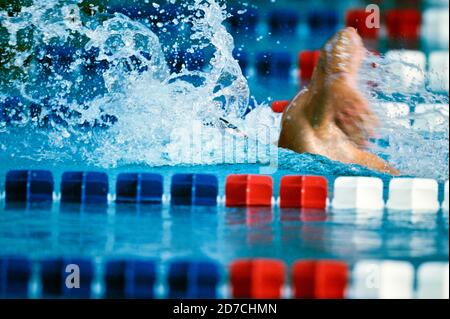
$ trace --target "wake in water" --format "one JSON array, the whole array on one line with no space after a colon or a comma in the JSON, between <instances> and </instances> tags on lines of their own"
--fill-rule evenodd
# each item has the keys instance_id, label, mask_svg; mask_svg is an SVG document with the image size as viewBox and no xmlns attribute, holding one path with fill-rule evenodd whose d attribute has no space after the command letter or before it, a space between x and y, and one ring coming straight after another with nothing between
<instances>
[{"instance_id":1,"label":"wake in water","mask_svg":"<svg viewBox=\"0 0 450 319\"><path fill-rule=\"evenodd\" d=\"M233 39L223 24L229 15L223 2L209 0L170 1L171 7L160 1L146 4L151 12L143 15L147 21L135 21L120 13L108 14L95 7L88 7L81 1L35 0L31 6L23 7L14 14L0 11L1 30L0 107L0 160L15 158L32 158L37 161L78 161L105 167L133 164L160 165L238 163L266 163L271 160L265 149L270 149L273 155L279 132L279 117L263 104L246 116L250 98L248 84L232 54L234 48ZM430 130L424 134L397 124L399 120L380 112L383 124L378 139L389 142L374 148L377 153L388 158L399 169L406 174L448 179L448 116L443 118L444 133L437 136ZM395 85L395 73L389 74L389 64L382 58L376 59L377 69L371 68L374 57L366 62L367 68L363 70L361 86L374 105L384 100L403 101L413 106L419 102L433 103L440 102L448 103L448 98L434 95L423 88L401 97L389 92ZM301 155L280 151L280 165L293 170L301 170L312 161L328 164L328 171L335 171L335 163L309 155ZM350 171L365 172L348 166Z\"/></svg>"}]
</instances>

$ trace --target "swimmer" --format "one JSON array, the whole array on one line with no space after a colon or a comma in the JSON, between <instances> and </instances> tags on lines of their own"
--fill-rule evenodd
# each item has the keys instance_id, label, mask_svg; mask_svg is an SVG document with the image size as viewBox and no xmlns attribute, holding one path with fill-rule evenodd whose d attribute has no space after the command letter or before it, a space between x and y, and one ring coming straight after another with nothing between
<instances>
[{"instance_id":1,"label":"swimmer","mask_svg":"<svg viewBox=\"0 0 450 319\"><path fill-rule=\"evenodd\" d=\"M354 28L346 28L335 35L324 47L310 84L306 89L299 93L285 110L282 118L281 131L278 143L280 147L292 150L299 153L307 153L318 154L343 163L358 164L385 173L399 176L399 172L383 160L366 149L369 143L369 138L373 137L378 123L378 119L370 108L367 100L357 89L357 74L365 54L366 50L361 39Z\"/></svg>"}]
</instances>

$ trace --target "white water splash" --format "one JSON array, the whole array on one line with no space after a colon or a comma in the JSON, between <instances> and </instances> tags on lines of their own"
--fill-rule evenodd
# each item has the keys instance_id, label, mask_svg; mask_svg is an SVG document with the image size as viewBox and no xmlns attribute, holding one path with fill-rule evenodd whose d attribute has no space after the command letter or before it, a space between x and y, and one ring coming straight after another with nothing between
<instances>
[{"instance_id":1,"label":"white water splash","mask_svg":"<svg viewBox=\"0 0 450 319\"><path fill-rule=\"evenodd\" d=\"M65 72L76 76L70 79L65 74L61 75L54 66L50 66L50 71L43 84L39 82L42 77L32 63L27 71L34 76L25 83L15 83L24 97L39 104L43 98L50 98L51 110L44 110L37 121L50 114L62 105L66 106L77 115L72 119L56 110L68 125L51 122L52 130L48 133L50 150L56 154L75 142L79 146L78 151L86 161L105 166L113 166L129 163L141 163L156 165L188 163L189 159L182 155L190 151L193 144L201 144L202 140L191 140L197 124L208 126L203 129L204 138L212 141L221 139L224 133L219 119L226 118L233 123L242 122L241 118L249 105L249 89L238 63L232 56L234 41L222 23L227 17L225 8L214 1L195 0L183 5L191 14L180 17L180 22L190 27L190 46L187 51L209 50L213 52L205 71L182 69L177 73L170 73L163 49L157 36L144 24L117 13L102 22L90 21L82 25L79 13L74 5L61 5L62 1L49 1L37 0L31 7L23 8L18 18L13 19L2 14L2 24L8 28L11 46L17 44L17 33L30 26L35 30L33 49L28 51L31 58L40 44L50 45L69 42L75 31L88 40L82 49L88 52L98 49L97 61L107 62L108 66L96 80L104 82L104 93L91 98L86 97L85 92L73 89L76 85L94 79L80 72L79 68L88 62L79 57L69 64ZM105 115L118 121L106 130L79 130L80 125L92 127ZM214 162L215 155L203 156L202 163ZM210 143L209 153L217 152L220 144ZM19 117L26 122L29 118L26 109ZM50 19L45 18L50 11L57 13ZM46 52L37 52L45 58Z\"/></svg>"},{"instance_id":2,"label":"white water splash","mask_svg":"<svg viewBox=\"0 0 450 319\"><path fill-rule=\"evenodd\" d=\"M413 64L393 62L384 57L369 56L360 73L360 87L368 98L381 123L377 138L383 145L374 145L373 149L377 154L387 157L391 163L405 175L421 177L434 178L441 180L447 180L449 175L449 129L448 94L434 94L427 87L427 75L425 71ZM408 74L408 82L399 68L407 68L414 76L412 81ZM424 107L423 111L419 112L420 107Z\"/></svg>"}]
</instances>

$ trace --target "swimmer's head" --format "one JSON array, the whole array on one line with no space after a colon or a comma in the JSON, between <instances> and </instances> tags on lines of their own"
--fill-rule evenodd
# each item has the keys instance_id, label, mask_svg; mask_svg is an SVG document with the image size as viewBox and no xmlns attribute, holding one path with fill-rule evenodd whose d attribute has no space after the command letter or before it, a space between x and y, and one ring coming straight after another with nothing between
<instances>
[{"instance_id":1,"label":"swimmer's head","mask_svg":"<svg viewBox=\"0 0 450 319\"><path fill-rule=\"evenodd\" d=\"M361 38L353 27L347 27L339 32L331 39L328 42L325 46L322 52L321 59L326 72L329 74L346 74L355 75L360 67L366 51Z\"/></svg>"}]
</instances>

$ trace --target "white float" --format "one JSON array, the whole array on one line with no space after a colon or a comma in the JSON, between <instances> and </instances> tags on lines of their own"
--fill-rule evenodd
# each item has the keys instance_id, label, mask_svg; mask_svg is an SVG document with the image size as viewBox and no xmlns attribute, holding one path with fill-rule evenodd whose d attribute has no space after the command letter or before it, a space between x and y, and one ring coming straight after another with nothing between
<instances>
[{"instance_id":1,"label":"white float","mask_svg":"<svg viewBox=\"0 0 450 319\"><path fill-rule=\"evenodd\" d=\"M351 297L357 299L411 299L414 295L414 268L409 262L393 261L368 261L357 262L353 269Z\"/></svg>"},{"instance_id":2,"label":"white float","mask_svg":"<svg viewBox=\"0 0 450 319\"><path fill-rule=\"evenodd\" d=\"M421 36L423 41L428 48L437 49L449 49L449 14L448 7L445 8L431 8L427 10L423 13L421 32Z\"/></svg>"},{"instance_id":3,"label":"white float","mask_svg":"<svg viewBox=\"0 0 450 319\"><path fill-rule=\"evenodd\" d=\"M364 260L356 263L353 269L352 274L352 286L350 292L351 298L356 299L378 299L380 290L381 262L377 261Z\"/></svg>"},{"instance_id":4,"label":"white float","mask_svg":"<svg viewBox=\"0 0 450 319\"><path fill-rule=\"evenodd\" d=\"M417 298L422 299L449 299L449 264L442 262L428 262L421 265L418 270L417 277L418 285Z\"/></svg>"},{"instance_id":5,"label":"white float","mask_svg":"<svg viewBox=\"0 0 450 319\"><path fill-rule=\"evenodd\" d=\"M395 261L385 261L381 263L379 299L412 299L414 295L414 267L409 262Z\"/></svg>"},{"instance_id":6,"label":"white float","mask_svg":"<svg viewBox=\"0 0 450 319\"><path fill-rule=\"evenodd\" d=\"M381 210L384 208L383 193L383 184L382 179L370 177L338 177L334 184L334 197L332 204L333 209L340 210L350 209L374 211L375 210Z\"/></svg>"},{"instance_id":7,"label":"white float","mask_svg":"<svg viewBox=\"0 0 450 319\"><path fill-rule=\"evenodd\" d=\"M438 185L437 181L431 179L411 178L395 178L391 180L389 190L389 199L387 203L387 208L390 210L405 210L417 212L437 212L440 207L438 199Z\"/></svg>"}]
</instances>

